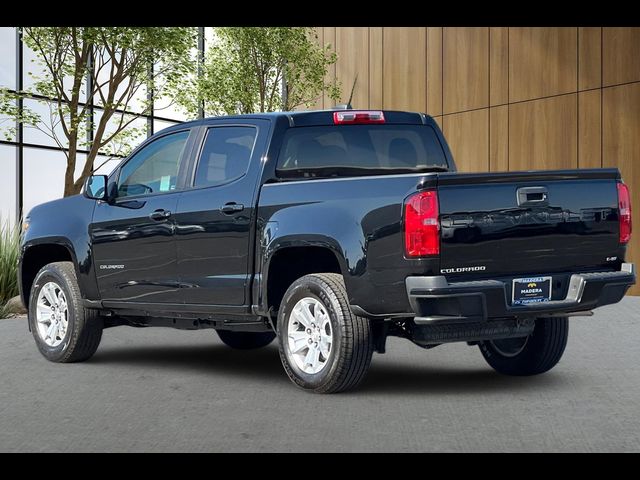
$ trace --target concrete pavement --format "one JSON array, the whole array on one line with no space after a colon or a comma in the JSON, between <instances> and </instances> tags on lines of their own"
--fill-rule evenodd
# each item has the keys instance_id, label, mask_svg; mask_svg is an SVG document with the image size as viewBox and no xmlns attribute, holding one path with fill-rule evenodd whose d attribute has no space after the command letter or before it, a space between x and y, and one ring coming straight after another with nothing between
<instances>
[{"instance_id":1,"label":"concrete pavement","mask_svg":"<svg viewBox=\"0 0 640 480\"><path fill-rule=\"evenodd\" d=\"M461 344L443 345L427 352L402 339L390 339L386 355L376 355L365 383L356 391L330 396L313 395L300 391L289 382L281 366L275 346L252 352L234 351L223 345L212 330L189 332L160 328L138 329L119 327L106 331L97 354L87 363L62 365L47 362L37 351L24 318L0 320L0 451L440 451L640 451L640 297L628 297L621 304L600 309L594 317L571 319L569 345L559 365L548 374L527 378L513 378L497 375L485 364L478 349Z\"/></svg>"}]
</instances>

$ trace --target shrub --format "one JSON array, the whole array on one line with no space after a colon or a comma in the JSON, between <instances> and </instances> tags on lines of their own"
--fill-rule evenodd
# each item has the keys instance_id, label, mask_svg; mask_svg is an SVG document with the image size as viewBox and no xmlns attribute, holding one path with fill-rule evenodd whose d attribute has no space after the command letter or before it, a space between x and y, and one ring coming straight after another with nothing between
<instances>
[{"instance_id":1,"label":"shrub","mask_svg":"<svg viewBox=\"0 0 640 480\"><path fill-rule=\"evenodd\" d=\"M0 221L0 318L6 317L6 304L9 299L18 295L17 264L19 256L20 240L20 230L18 225L14 225L7 221Z\"/></svg>"}]
</instances>

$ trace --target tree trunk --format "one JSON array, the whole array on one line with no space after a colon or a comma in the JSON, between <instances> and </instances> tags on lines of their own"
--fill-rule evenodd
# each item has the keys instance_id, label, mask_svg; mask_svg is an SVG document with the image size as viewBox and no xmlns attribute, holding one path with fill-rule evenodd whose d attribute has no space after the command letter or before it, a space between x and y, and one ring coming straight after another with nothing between
<instances>
[{"instance_id":1,"label":"tree trunk","mask_svg":"<svg viewBox=\"0 0 640 480\"><path fill-rule=\"evenodd\" d=\"M81 184L77 185L73 182L69 185L70 184L65 183L65 191L64 195L65 197L79 194L82 190L82 186L84 185L84 180Z\"/></svg>"},{"instance_id":2,"label":"tree trunk","mask_svg":"<svg viewBox=\"0 0 640 480\"><path fill-rule=\"evenodd\" d=\"M82 182L79 181L76 183L73 178L73 171L71 171L71 178L68 177L69 169L67 166L67 171L65 175L64 197L75 195L80 193L85 179L82 179Z\"/></svg>"},{"instance_id":3,"label":"tree trunk","mask_svg":"<svg viewBox=\"0 0 640 480\"><path fill-rule=\"evenodd\" d=\"M65 174L64 197L70 196L79 193L79 189L76 189L74 178L76 162L76 152L74 146L70 146L69 155L67 159L67 164Z\"/></svg>"}]
</instances>

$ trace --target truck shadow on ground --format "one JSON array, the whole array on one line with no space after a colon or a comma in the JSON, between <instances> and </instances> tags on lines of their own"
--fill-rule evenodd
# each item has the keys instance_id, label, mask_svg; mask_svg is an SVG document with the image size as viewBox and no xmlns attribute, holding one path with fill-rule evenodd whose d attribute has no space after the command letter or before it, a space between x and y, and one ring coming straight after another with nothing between
<instances>
[{"instance_id":1,"label":"truck shadow on ground","mask_svg":"<svg viewBox=\"0 0 640 480\"><path fill-rule=\"evenodd\" d=\"M225 345L214 345L178 346L165 345L161 346L137 346L112 348L103 351L98 350L95 355L89 362L93 364L98 364L137 367L198 372L227 377L236 376L240 379L244 378L281 379L285 375L280 362L277 348L272 346L255 350L233 350Z\"/></svg>"},{"instance_id":2,"label":"truck shadow on ground","mask_svg":"<svg viewBox=\"0 0 640 480\"><path fill-rule=\"evenodd\" d=\"M398 394L461 394L490 392L503 393L554 388L565 383L561 371L533 377L511 377L500 375L481 363L476 367L437 366L422 364L418 365L396 359L386 358L375 361L360 388L342 395L351 396L367 393ZM121 367L125 366L198 372L213 376L217 376L242 382L247 380L263 382L267 380L279 383L288 382L275 346L249 351L237 351L222 345L186 346L122 347L100 351L87 363Z\"/></svg>"},{"instance_id":3,"label":"truck shadow on ground","mask_svg":"<svg viewBox=\"0 0 640 480\"><path fill-rule=\"evenodd\" d=\"M533 377L512 377L500 375L487 366L482 365L480 359L478 367L474 368L450 366L414 365L406 363L394 362L385 363L379 362L373 366L358 390L363 393L406 394L414 393L419 394L444 394L503 393L510 394L519 391L523 392L550 388L554 388L564 383L560 374L554 373Z\"/></svg>"}]
</instances>

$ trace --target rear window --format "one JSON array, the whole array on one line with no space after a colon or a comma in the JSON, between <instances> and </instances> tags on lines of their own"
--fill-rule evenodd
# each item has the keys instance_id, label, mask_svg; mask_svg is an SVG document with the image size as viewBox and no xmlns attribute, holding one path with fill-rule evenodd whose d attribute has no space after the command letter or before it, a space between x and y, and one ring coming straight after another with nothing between
<instances>
[{"instance_id":1,"label":"rear window","mask_svg":"<svg viewBox=\"0 0 640 480\"><path fill-rule=\"evenodd\" d=\"M422 125L373 125L352 125L299 127L288 129L284 138L277 165L278 175L282 177L317 177L399 173L406 173L447 169L447 164L442 147L433 128Z\"/></svg>"}]
</instances>

